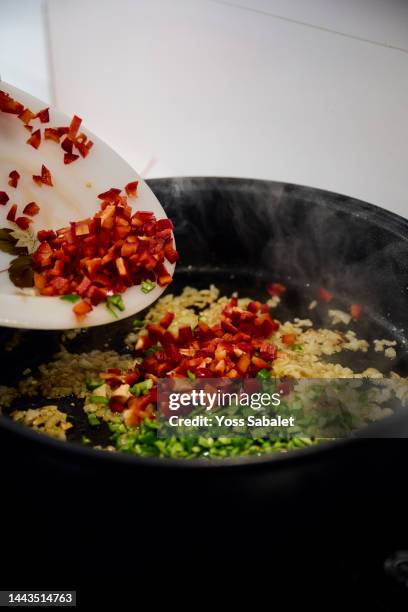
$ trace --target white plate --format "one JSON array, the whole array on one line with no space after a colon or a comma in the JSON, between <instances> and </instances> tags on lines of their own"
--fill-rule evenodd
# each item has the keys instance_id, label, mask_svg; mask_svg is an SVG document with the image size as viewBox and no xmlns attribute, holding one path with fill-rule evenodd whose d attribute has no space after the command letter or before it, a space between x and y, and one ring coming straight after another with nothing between
<instances>
[{"instance_id":1,"label":"white plate","mask_svg":"<svg viewBox=\"0 0 408 612\"><path fill-rule=\"evenodd\" d=\"M0 112L0 191L5 191L11 199L6 206L0 206L0 226L16 229L16 225L7 221L6 216L12 203L18 204L18 214L22 215L22 210L27 203L34 201L41 207L40 213L34 217L30 227L36 232L40 229L56 229L66 226L69 222L93 216L99 207L97 195L113 187L123 188L128 182L139 180L137 198L128 198L133 210L153 211L158 219L166 217L164 210L151 190L136 172L116 153L95 135L85 129L79 128L95 143L87 158L80 158L68 166L63 163L63 151L57 143L43 140L37 150L25 143L30 135L16 116ZM103 303L99 305L80 322L72 312L72 304L55 297L28 295L33 290L21 290L13 286L6 271L0 274L0 325L17 328L46 329L66 329L110 323L116 321ZM117 314L119 319L128 317L144 309L156 300L165 289L157 286L149 294L144 294L138 285L127 290L122 296L126 310ZM0 81L0 90L7 92L14 98L35 112L47 107L45 103L10 85ZM50 124L40 124L37 119L31 125L43 128L69 125L72 118L50 107ZM32 174L40 174L42 163L51 171L54 187L38 186L32 180ZM8 186L8 174L15 169L21 176L17 189ZM13 256L0 252L0 270L7 268ZM165 262L169 273L173 276L175 265Z\"/></svg>"}]
</instances>

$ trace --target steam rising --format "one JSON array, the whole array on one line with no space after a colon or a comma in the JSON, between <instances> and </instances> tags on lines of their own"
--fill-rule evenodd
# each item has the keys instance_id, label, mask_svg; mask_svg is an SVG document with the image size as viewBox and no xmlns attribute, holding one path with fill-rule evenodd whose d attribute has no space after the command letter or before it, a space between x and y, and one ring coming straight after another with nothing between
<instances>
[{"instance_id":1,"label":"steam rising","mask_svg":"<svg viewBox=\"0 0 408 612\"><path fill-rule=\"evenodd\" d=\"M254 278L261 275L270 280L279 280L302 289L307 285L317 288L322 286L330 290L347 304L362 303L367 314L401 341L405 343L408 276L408 223L397 216L349 197L300 186L246 179L204 178L177 178L152 180L151 185L175 223L177 245L181 255L181 266L191 265L196 268L222 268L228 273L233 269L239 274L245 271Z\"/></svg>"}]
</instances>

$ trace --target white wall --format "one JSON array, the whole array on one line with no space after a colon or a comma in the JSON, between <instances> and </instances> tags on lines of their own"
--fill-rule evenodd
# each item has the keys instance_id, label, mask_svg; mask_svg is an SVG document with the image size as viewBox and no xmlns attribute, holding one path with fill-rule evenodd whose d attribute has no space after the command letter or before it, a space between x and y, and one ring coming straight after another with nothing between
<instances>
[{"instance_id":1,"label":"white wall","mask_svg":"<svg viewBox=\"0 0 408 612\"><path fill-rule=\"evenodd\" d=\"M183 175L222 175L259 177L301 183L348 193L408 216L408 0L195 0L47 0L52 75L49 89L40 0L0 0L0 74L6 79L46 99L52 93L62 110L79 113L88 125L141 171L153 160L148 176Z\"/></svg>"},{"instance_id":2,"label":"white wall","mask_svg":"<svg viewBox=\"0 0 408 612\"><path fill-rule=\"evenodd\" d=\"M377 44L381 40L400 46L408 36L408 20L400 2L374 1L381 13L369 11L374 3L361 0L343 2L336 14L334 1L330 0L331 12L316 0L286 2L255 0L250 10L208 0L73 0L49 0L51 43L56 80L57 103L67 111L75 110L84 116L88 124L141 171L151 157L158 160L150 175L219 175L248 176L291 181L327 188L353 195L404 213L407 206L408 118L408 53ZM349 25L353 38L326 31L322 27L341 31ZM294 18L315 20L316 28L289 21ZM261 11L282 12L285 8L284 20ZM380 17L386 34L381 38ZM373 38L371 43L354 37Z\"/></svg>"},{"instance_id":3,"label":"white wall","mask_svg":"<svg viewBox=\"0 0 408 612\"><path fill-rule=\"evenodd\" d=\"M46 50L46 36L42 8L43 0L0 0L0 75L2 79L15 85L46 101L50 100L48 65Z\"/></svg>"},{"instance_id":4,"label":"white wall","mask_svg":"<svg viewBox=\"0 0 408 612\"><path fill-rule=\"evenodd\" d=\"M319 28L328 29L343 35L360 38L365 40L408 50L408 2L404 0L235 0L215 0L213 1L262 12L273 16L304 23Z\"/></svg>"}]
</instances>

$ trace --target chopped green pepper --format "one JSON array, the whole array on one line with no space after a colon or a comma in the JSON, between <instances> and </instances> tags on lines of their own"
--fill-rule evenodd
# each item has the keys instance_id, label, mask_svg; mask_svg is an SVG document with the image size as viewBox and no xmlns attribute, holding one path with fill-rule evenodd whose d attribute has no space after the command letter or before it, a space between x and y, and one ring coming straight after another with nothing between
<instances>
[{"instance_id":1,"label":"chopped green pepper","mask_svg":"<svg viewBox=\"0 0 408 612\"><path fill-rule=\"evenodd\" d=\"M320 442L316 439L306 438L294 438L290 439L280 438L231 438L221 437L217 438L195 437L186 437L180 438L172 437L160 440L157 436L158 422L146 419L136 428L127 426L123 423L110 423L109 427L112 433L112 442L117 450L121 452L129 452L137 455L182 458L221 458L229 456L238 456L259 455L274 452L281 452L291 448L299 448Z\"/></svg>"},{"instance_id":2,"label":"chopped green pepper","mask_svg":"<svg viewBox=\"0 0 408 612\"><path fill-rule=\"evenodd\" d=\"M88 416L88 421L91 426L95 426L100 425L100 421L97 416L93 413L89 413Z\"/></svg>"},{"instance_id":3,"label":"chopped green pepper","mask_svg":"<svg viewBox=\"0 0 408 612\"><path fill-rule=\"evenodd\" d=\"M257 373L257 378L263 380L269 379L270 377L270 372L268 369L264 368Z\"/></svg>"},{"instance_id":4,"label":"chopped green pepper","mask_svg":"<svg viewBox=\"0 0 408 612\"><path fill-rule=\"evenodd\" d=\"M108 398L103 396L92 395L87 399L89 399L89 403L99 404L103 404L106 405L109 403L109 399Z\"/></svg>"},{"instance_id":5,"label":"chopped green pepper","mask_svg":"<svg viewBox=\"0 0 408 612\"><path fill-rule=\"evenodd\" d=\"M145 394L152 388L153 384L153 380L151 379L147 379L138 383L137 383L130 388L130 391L133 395L138 396Z\"/></svg>"},{"instance_id":6,"label":"chopped green pepper","mask_svg":"<svg viewBox=\"0 0 408 612\"><path fill-rule=\"evenodd\" d=\"M116 319L118 316L115 310L115 308L119 310L119 311L123 311L125 310L125 306L123 302L122 296L119 294L113 294L115 295L107 296L106 302L106 306L107 308Z\"/></svg>"},{"instance_id":7,"label":"chopped green pepper","mask_svg":"<svg viewBox=\"0 0 408 612\"><path fill-rule=\"evenodd\" d=\"M68 294L60 296L61 301L62 300L67 301L71 303L74 303L80 300L81 299L79 295L75 294Z\"/></svg>"},{"instance_id":8,"label":"chopped green pepper","mask_svg":"<svg viewBox=\"0 0 408 612\"><path fill-rule=\"evenodd\" d=\"M88 380L86 383L86 385L87 389L91 391L94 390L104 384L103 381L99 380Z\"/></svg>"},{"instance_id":9,"label":"chopped green pepper","mask_svg":"<svg viewBox=\"0 0 408 612\"><path fill-rule=\"evenodd\" d=\"M196 379L196 375L192 372L189 370L187 370L187 375L190 380L194 380Z\"/></svg>"},{"instance_id":10,"label":"chopped green pepper","mask_svg":"<svg viewBox=\"0 0 408 612\"><path fill-rule=\"evenodd\" d=\"M146 294L150 292L155 288L156 285L157 284L148 279L145 279L141 284L141 288L142 292Z\"/></svg>"},{"instance_id":11,"label":"chopped green pepper","mask_svg":"<svg viewBox=\"0 0 408 612\"><path fill-rule=\"evenodd\" d=\"M142 320L135 319L132 323L134 328L137 329L139 329L143 327L144 325L144 321Z\"/></svg>"}]
</instances>

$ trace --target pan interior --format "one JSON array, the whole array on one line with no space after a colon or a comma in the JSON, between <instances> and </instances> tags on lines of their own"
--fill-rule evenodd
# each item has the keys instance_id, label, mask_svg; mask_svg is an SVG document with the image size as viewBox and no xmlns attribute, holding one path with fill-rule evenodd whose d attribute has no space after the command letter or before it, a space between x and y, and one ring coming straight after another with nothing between
<instances>
[{"instance_id":1,"label":"pan interior","mask_svg":"<svg viewBox=\"0 0 408 612\"><path fill-rule=\"evenodd\" d=\"M175 224L177 244L181 257L172 286L166 291L177 294L187 285L202 289L214 283L225 296L234 293L263 301L267 300L266 285L272 282L282 282L288 289L273 315L280 321L291 320L295 317L311 319L315 327L330 327L326 304L319 304L313 311L308 308L322 286L335 293L335 307L348 311L350 303L362 303L365 315L347 327L369 342L377 338L397 339L397 359L391 360L371 349L366 353L345 352L330 356L330 361L346 365L355 371L361 371L368 367L375 367L386 375L393 371L405 377L408 372L408 360L405 312L408 272L404 261L408 261L407 225L405 221L366 204L341 196L307 188L264 181L221 179L159 179L149 183ZM53 331L22 331L0 329L2 360L0 385L15 386L27 367L34 373L40 364L49 362L60 347L61 334ZM127 353L123 338L132 330L132 318L85 330L64 345L71 352L87 352L93 349L113 349L120 353ZM82 400L71 397L51 401L75 418L75 427L67 433L70 441L78 441L85 435L95 444L107 445L111 436L107 427L91 428L81 408ZM38 396L18 402L19 407L39 407L51 400ZM17 348L7 350L14 342Z\"/></svg>"}]
</instances>

